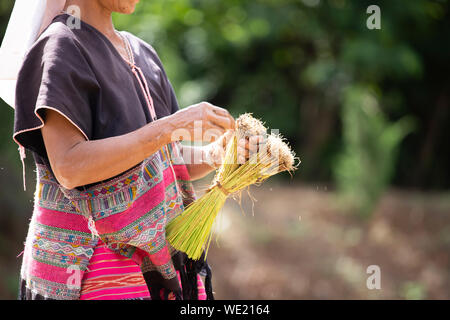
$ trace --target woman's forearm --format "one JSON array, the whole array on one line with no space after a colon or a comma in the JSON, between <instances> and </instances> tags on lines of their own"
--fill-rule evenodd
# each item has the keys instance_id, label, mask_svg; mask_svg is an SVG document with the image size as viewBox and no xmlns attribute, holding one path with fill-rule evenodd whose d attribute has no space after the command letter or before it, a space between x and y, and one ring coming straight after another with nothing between
<instances>
[{"instance_id":1,"label":"woman's forearm","mask_svg":"<svg viewBox=\"0 0 450 320\"><path fill-rule=\"evenodd\" d=\"M190 146L182 145L182 152L183 158L186 164L187 169L189 173L191 180L196 180L200 179L204 177L216 169L206 161L207 147L199 146Z\"/></svg>"},{"instance_id":2,"label":"woman's forearm","mask_svg":"<svg viewBox=\"0 0 450 320\"><path fill-rule=\"evenodd\" d=\"M64 129L64 134L67 135L67 125L62 128L58 128L59 125L53 121L52 126L43 131L44 138L47 149L51 147L61 151L53 154L50 158L51 165L57 179L65 188L72 189L76 187L93 183L105 180L115 176L135 166L170 142L171 134L171 127L163 118L130 133L123 135L99 140L85 141L73 141L65 151L63 146L57 143L62 140L52 139L56 135L45 131L51 130L58 132L59 129ZM66 139L71 140L70 135Z\"/></svg>"},{"instance_id":3,"label":"woman's forearm","mask_svg":"<svg viewBox=\"0 0 450 320\"><path fill-rule=\"evenodd\" d=\"M111 178L135 166L167 144L177 138L177 129L181 129L189 135L183 139L192 141L191 137L195 137L196 124L200 123L203 132L215 132L222 135L226 130L234 129L234 120L226 110L207 103L200 103L183 109L167 117L154 121L135 131L124 135L98 140L87 141L79 129L65 117L51 108L46 109L45 123L41 130L51 167L59 183L66 188L71 189L76 187L98 182ZM213 169L203 162L199 167L192 167L192 174L195 179L205 175Z\"/></svg>"}]
</instances>

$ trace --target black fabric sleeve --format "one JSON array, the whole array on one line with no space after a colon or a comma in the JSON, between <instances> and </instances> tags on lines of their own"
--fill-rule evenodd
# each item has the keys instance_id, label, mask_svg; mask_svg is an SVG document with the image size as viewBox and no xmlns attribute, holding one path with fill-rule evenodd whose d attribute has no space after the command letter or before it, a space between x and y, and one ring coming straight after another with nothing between
<instances>
[{"instance_id":1,"label":"black fabric sleeve","mask_svg":"<svg viewBox=\"0 0 450 320\"><path fill-rule=\"evenodd\" d=\"M44 125L46 108L57 111L66 118L81 131L87 140L91 139L93 132L93 118L92 101L96 100L95 96L98 92L98 85L95 76L71 31L68 29L41 36L31 49L27 55L18 76L16 88L14 135L15 141L42 157L47 158L44 144L40 128Z\"/></svg>"}]
</instances>

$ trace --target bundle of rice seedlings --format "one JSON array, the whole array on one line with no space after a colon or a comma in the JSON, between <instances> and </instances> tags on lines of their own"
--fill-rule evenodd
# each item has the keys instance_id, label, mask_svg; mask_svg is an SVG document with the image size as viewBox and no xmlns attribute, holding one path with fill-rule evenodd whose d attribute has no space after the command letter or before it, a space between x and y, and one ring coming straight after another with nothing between
<instances>
[{"instance_id":1,"label":"bundle of rice seedlings","mask_svg":"<svg viewBox=\"0 0 450 320\"><path fill-rule=\"evenodd\" d=\"M182 214L168 224L166 228L167 239L175 249L185 252L191 259L198 260L206 249L205 258L207 254L211 239L211 229L218 213L224 205L227 198L238 193L253 184L261 183L271 176L283 171L293 172L296 168L295 161L295 154L285 142L281 136L272 134L267 137L266 143L243 164L238 164L237 144L240 139L255 136L266 135L267 130L261 122L247 113L237 118L235 134L227 146L223 163L217 172L212 184L203 196L186 208Z\"/></svg>"}]
</instances>

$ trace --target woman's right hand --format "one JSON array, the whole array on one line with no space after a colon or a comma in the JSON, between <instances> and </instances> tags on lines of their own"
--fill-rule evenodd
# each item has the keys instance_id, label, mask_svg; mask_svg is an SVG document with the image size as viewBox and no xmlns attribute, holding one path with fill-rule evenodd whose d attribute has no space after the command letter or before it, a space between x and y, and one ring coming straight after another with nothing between
<instances>
[{"instance_id":1,"label":"woman's right hand","mask_svg":"<svg viewBox=\"0 0 450 320\"><path fill-rule=\"evenodd\" d=\"M227 131L235 128L235 120L226 109L218 107L206 102L201 102L201 103L190 106L180 110L167 118L173 129L172 134L172 141L181 140L194 141L211 142L216 140Z\"/></svg>"}]
</instances>

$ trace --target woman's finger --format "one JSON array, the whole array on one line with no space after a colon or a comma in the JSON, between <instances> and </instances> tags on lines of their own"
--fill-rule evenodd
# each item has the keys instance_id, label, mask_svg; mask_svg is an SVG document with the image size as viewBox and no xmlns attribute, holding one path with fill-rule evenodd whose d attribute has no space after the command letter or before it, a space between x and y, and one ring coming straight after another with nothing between
<instances>
[{"instance_id":1,"label":"woman's finger","mask_svg":"<svg viewBox=\"0 0 450 320\"><path fill-rule=\"evenodd\" d=\"M217 148L214 154L214 160L217 165L221 165L222 164L222 160L224 155L223 149L221 148Z\"/></svg>"},{"instance_id":2,"label":"woman's finger","mask_svg":"<svg viewBox=\"0 0 450 320\"><path fill-rule=\"evenodd\" d=\"M247 139L240 139L238 142L238 146L242 148L247 149L249 148L248 141Z\"/></svg>"},{"instance_id":3,"label":"woman's finger","mask_svg":"<svg viewBox=\"0 0 450 320\"><path fill-rule=\"evenodd\" d=\"M249 148L252 153L254 153L258 152L265 142L265 140L263 136L254 136L249 138Z\"/></svg>"},{"instance_id":4,"label":"woman's finger","mask_svg":"<svg viewBox=\"0 0 450 320\"><path fill-rule=\"evenodd\" d=\"M227 117L231 117L229 111L223 108L210 104L210 109L215 113L222 116Z\"/></svg>"},{"instance_id":5,"label":"woman's finger","mask_svg":"<svg viewBox=\"0 0 450 320\"><path fill-rule=\"evenodd\" d=\"M233 123L232 128L230 129L234 129L235 121L235 120L231 115L228 110L225 109L208 103L208 109L212 111L213 113L218 115L229 119L231 123Z\"/></svg>"},{"instance_id":6,"label":"woman's finger","mask_svg":"<svg viewBox=\"0 0 450 320\"><path fill-rule=\"evenodd\" d=\"M225 130L233 129L234 127L234 121L228 117L222 116L219 115L211 111L207 111L207 114L208 120L212 122L216 125L221 127Z\"/></svg>"},{"instance_id":7,"label":"woman's finger","mask_svg":"<svg viewBox=\"0 0 450 320\"><path fill-rule=\"evenodd\" d=\"M248 139L244 138L239 140L238 143L237 149L238 157L243 157L244 159L248 159L258 152L260 150L261 150L266 141L264 137L262 136L253 136L255 137L251 137Z\"/></svg>"},{"instance_id":8,"label":"woman's finger","mask_svg":"<svg viewBox=\"0 0 450 320\"><path fill-rule=\"evenodd\" d=\"M235 131L229 130L222 136L222 146L225 152L225 149L232 138L233 138L234 132Z\"/></svg>"},{"instance_id":9,"label":"woman's finger","mask_svg":"<svg viewBox=\"0 0 450 320\"><path fill-rule=\"evenodd\" d=\"M243 148L239 146L238 145L238 149L237 152L238 156L242 156L246 158L246 160L249 156L249 150L245 148Z\"/></svg>"},{"instance_id":10,"label":"woman's finger","mask_svg":"<svg viewBox=\"0 0 450 320\"><path fill-rule=\"evenodd\" d=\"M243 155L247 160L253 153L251 150L249 141L248 141L245 139L241 139L238 143L238 155Z\"/></svg>"},{"instance_id":11,"label":"woman's finger","mask_svg":"<svg viewBox=\"0 0 450 320\"><path fill-rule=\"evenodd\" d=\"M226 131L220 126L217 126L214 122L210 121L206 121L204 124L203 131L204 129L202 140L206 142L210 142L218 140L221 136L223 136ZM213 140L210 139L213 138Z\"/></svg>"},{"instance_id":12,"label":"woman's finger","mask_svg":"<svg viewBox=\"0 0 450 320\"><path fill-rule=\"evenodd\" d=\"M244 156L238 156L238 160L237 158L238 162L238 164L243 164L247 161L246 160Z\"/></svg>"}]
</instances>

